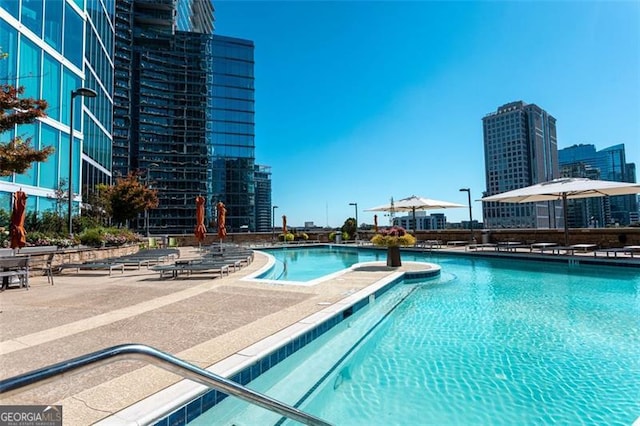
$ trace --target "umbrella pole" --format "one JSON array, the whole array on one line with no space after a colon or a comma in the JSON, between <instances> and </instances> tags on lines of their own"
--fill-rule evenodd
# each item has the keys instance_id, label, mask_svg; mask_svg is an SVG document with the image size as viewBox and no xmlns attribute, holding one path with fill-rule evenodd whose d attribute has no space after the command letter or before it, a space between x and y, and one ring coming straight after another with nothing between
<instances>
[{"instance_id":1,"label":"umbrella pole","mask_svg":"<svg viewBox=\"0 0 640 426\"><path fill-rule=\"evenodd\" d=\"M562 195L563 208L564 232L564 245L567 246L568 244L568 222L567 217L568 219L567 204L567 195L565 191Z\"/></svg>"}]
</instances>

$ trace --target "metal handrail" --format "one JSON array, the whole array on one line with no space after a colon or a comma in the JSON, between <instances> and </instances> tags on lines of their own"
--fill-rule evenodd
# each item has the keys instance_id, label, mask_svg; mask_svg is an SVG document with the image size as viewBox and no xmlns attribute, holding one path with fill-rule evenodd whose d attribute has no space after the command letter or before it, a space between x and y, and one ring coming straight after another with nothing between
<instances>
[{"instance_id":1,"label":"metal handrail","mask_svg":"<svg viewBox=\"0 0 640 426\"><path fill-rule=\"evenodd\" d=\"M206 386L239 398L243 400L304 424L314 426L331 426L331 424L263 394L249 389L230 380L151 347L140 344L123 344L94 352L0 381L0 394L10 394L47 383L80 370L92 369L120 359L144 361Z\"/></svg>"}]
</instances>

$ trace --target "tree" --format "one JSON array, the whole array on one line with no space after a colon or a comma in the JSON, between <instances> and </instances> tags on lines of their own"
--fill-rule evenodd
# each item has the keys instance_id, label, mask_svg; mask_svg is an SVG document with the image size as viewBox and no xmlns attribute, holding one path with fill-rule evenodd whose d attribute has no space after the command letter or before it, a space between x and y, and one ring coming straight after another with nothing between
<instances>
[{"instance_id":1,"label":"tree","mask_svg":"<svg viewBox=\"0 0 640 426\"><path fill-rule=\"evenodd\" d=\"M355 218L350 217L346 219L342 227L341 226L341 231L348 234L349 238L350 239L354 239L355 235L357 231L356 222Z\"/></svg>"},{"instance_id":2,"label":"tree","mask_svg":"<svg viewBox=\"0 0 640 426\"><path fill-rule=\"evenodd\" d=\"M145 184L140 181L138 172L131 172L125 177L117 178L115 184L111 186L103 185L98 185L97 189L99 194L98 199L98 205L102 209L118 224L123 224L128 220L133 219L146 210L156 208L159 203L156 190L148 188Z\"/></svg>"},{"instance_id":3,"label":"tree","mask_svg":"<svg viewBox=\"0 0 640 426\"><path fill-rule=\"evenodd\" d=\"M38 119L46 116L47 101L30 98L19 98L24 92L24 87L16 87L3 83L0 87L0 133L14 129L16 124L29 124ZM16 136L7 143L0 143L0 176L9 176L15 173L22 174L35 162L45 161L50 154L54 151L53 147L45 147L40 150L31 147L31 138L24 139L20 136Z\"/></svg>"}]
</instances>

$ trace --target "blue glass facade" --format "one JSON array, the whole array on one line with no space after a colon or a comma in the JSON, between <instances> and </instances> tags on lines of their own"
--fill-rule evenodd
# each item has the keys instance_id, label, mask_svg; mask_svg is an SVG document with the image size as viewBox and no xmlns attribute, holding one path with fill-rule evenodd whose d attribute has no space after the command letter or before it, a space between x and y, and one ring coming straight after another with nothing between
<instances>
[{"instance_id":1,"label":"blue glass facade","mask_svg":"<svg viewBox=\"0 0 640 426\"><path fill-rule=\"evenodd\" d=\"M559 150L559 163L567 177L586 177L603 180L636 183L635 164L626 162L625 145L619 144L597 151L593 144L580 144ZM616 223L627 226L631 222L630 215L638 211L637 197L633 195L625 196L607 197L599 199L598 203L577 200L573 202L576 210L575 225L583 227L592 226L596 223L600 226Z\"/></svg>"},{"instance_id":2,"label":"blue glass facade","mask_svg":"<svg viewBox=\"0 0 640 426\"><path fill-rule=\"evenodd\" d=\"M210 181L210 200L213 206L218 200L224 202L227 209L227 225L232 232L238 232L243 227L247 227L251 232L256 230L255 148L254 45L252 41L222 36L214 35L213 42L213 95L210 99L210 107L213 113L212 142L210 146L210 153L212 160L212 173Z\"/></svg>"},{"instance_id":3,"label":"blue glass facade","mask_svg":"<svg viewBox=\"0 0 640 426\"><path fill-rule=\"evenodd\" d=\"M80 87L87 87L97 91L98 97L91 99L76 96L74 107L73 182L75 207L96 183L109 182L111 166L111 146L113 55L113 26L114 0L94 0L87 2L80 0L0 0L0 46L9 56L0 62L0 82L25 87L25 96L44 99L48 102L47 117L29 125L19 126L12 132L6 132L0 136L4 143L16 134L31 138L35 147L52 146L56 151L44 162L35 164L23 174L0 179L0 208L9 208L10 194L21 187L28 195L27 210L40 212L52 209L55 204L54 193L69 176L69 133L71 92Z\"/></svg>"}]
</instances>

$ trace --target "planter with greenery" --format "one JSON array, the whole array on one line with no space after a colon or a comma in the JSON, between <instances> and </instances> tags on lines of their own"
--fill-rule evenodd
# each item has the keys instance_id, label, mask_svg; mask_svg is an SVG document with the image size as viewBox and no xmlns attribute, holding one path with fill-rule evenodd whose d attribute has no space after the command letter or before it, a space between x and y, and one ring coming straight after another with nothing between
<instances>
[{"instance_id":1,"label":"planter with greenery","mask_svg":"<svg viewBox=\"0 0 640 426\"><path fill-rule=\"evenodd\" d=\"M388 229L380 229L376 235L371 240L372 243L377 246L387 247L387 266L394 267L401 267L400 246L413 246L416 241L415 237L408 233L403 227L394 226Z\"/></svg>"}]
</instances>

